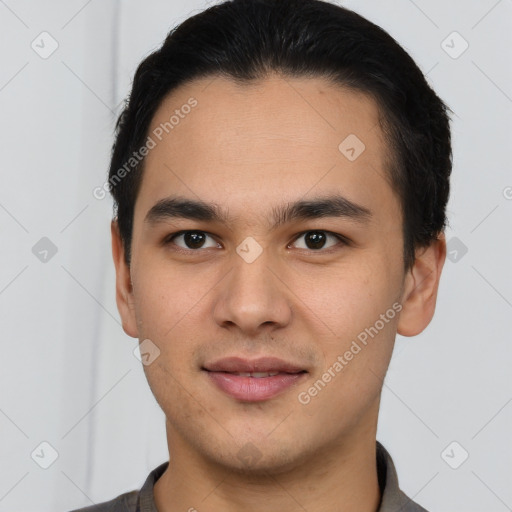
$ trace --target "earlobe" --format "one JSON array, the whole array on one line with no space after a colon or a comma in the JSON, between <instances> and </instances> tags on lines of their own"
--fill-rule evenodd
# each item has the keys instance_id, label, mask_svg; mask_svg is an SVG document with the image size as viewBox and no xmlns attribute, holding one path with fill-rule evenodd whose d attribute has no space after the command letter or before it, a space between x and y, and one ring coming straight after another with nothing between
<instances>
[{"instance_id":1,"label":"earlobe","mask_svg":"<svg viewBox=\"0 0 512 512\"><path fill-rule=\"evenodd\" d=\"M138 338L138 331L136 325L135 311L133 305L133 290L129 266L126 264L124 256L124 248L117 222L114 218L111 223L112 251L116 274L116 303L121 317L123 329L125 333L134 338Z\"/></svg>"},{"instance_id":2,"label":"earlobe","mask_svg":"<svg viewBox=\"0 0 512 512\"><path fill-rule=\"evenodd\" d=\"M405 278L402 300L402 309L398 323L397 330L398 334L405 336L414 336L422 332L429 324L434 314L441 272L446 258L446 242L444 233L440 233L437 239L432 242L428 247L419 249L416 253L416 258L413 266L408 272Z\"/></svg>"}]
</instances>

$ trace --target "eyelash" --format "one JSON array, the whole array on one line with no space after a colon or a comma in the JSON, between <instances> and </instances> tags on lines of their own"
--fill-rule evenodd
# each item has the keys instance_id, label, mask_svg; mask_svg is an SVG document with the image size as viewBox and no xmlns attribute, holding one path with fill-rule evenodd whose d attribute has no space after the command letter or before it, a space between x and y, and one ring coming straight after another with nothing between
<instances>
[{"instance_id":1,"label":"eyelash","mask_svg":"<svg viewBox=\"0 0 512 512\"><path fill-rule=\"evenodd\" d=\"M184 248L173 244L174 239L182 235L189 233L198 233L205 234L215 239L213 235L205 231L197 230L181 230L167 236L163 241L163 246L174 245L174 250L178 252L189 254L196 252L200 252L203 248L196 249ZM342 246L346 246L350 245L350 240L342 235L326 230L307 230L298 234L291 243L293 243L306 234L311 233L323 233L332 236L340 241ZM320 253L327 254L335 250L340 250L340 244L337 244L327 249L299 249L312 253Z\"/></svg>"}]
</instances>

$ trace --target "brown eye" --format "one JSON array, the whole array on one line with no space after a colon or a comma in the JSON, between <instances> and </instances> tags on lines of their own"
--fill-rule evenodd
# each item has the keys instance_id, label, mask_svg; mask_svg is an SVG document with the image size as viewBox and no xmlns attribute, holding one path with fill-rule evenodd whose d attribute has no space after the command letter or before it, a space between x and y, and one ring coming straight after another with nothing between
<instances>
[{"instance_id":1,"label":"brown eye","mask_svg":"<svg viewBox=\"0 0 512 512\"><path fill-rule=\"evenodd\" d=\"M183 235L183 239L185 244L188 248L196 249L202 247L204 243L206 238L204 233L194 232L188 232Z\"/></svg>"},{"instance_id":2,"label":"brown eye","mask_svg":"<svg viewBox=\"0 0 512 512\"><path fill-rule=\"evenodd\" d=\"M209 246L205 245L206 240L212 237L206 233L201 231L183 231L173 235L167 239L166 244L170 244L172 243L183 249L195 250L205 248L214 247L218 246L217 242L213 241ZM182 244L175 242L178 240L182 240Z\"/></svg>"},{"instance_id":3,"label":"brown eye","mask_svg":"<svg viewBox=\"0 0 512 512\"><path fill-rule=\"evenodd\" d=\"M321 232L310 232L305 235L305 242L309 249L319 249L323 247L326 241L326 237L325 233Z\"/></svg>"},{"instance_id":4,"label":"brown eye","mask_svg":"<svg viewBox=\"0 0 512 512\"><path fill-rule=\"evenodd\" d=\"M315 251L332 247L340 243L345 243L344 238L339 235L325 231L308 231L301 234L296 240L304 239L304 243L297 248L305 249L309 249ZM330 238L336 242L326 246L326 244Z\"/></svg>"}]
</instances>

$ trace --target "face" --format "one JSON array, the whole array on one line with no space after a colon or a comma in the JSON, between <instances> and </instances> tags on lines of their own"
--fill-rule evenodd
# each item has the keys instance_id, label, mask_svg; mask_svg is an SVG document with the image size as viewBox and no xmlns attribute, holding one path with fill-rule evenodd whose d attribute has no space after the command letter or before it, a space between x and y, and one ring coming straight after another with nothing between
<instances>
[{"instance_id":1,"label":"face","mask_svg":"<svg viewBox=\"0 0 512 512\"><path fill-rule=\"evenodd\" d=\"M117 300L126 333L148 344L151 362L143 367L152 391L166 415L170 451L186 450L189 454L230 468L280 471L321 455L328 458L340 444L355 443L375 435L380 392L397 331L409 336L421 331L431 319L443 253L428 250L415 268L404 275L401 206L389 183L385 163L388 151L379 126L377 105L371 98L316 79L274 77L244 86L220 77L194 81L169 95L154 116L149 133L156 145L147 153L142 184L135 204L131 268L124 266L120 240L113 222L113 244L117 275ZM232 374L254 370L280 372L274 376L244 376ZM161 130L175 113L172 129ZM205 209L182 201L201 202ZM279 358L273 365L261 358Z\"/></svg>"}]
</instances>

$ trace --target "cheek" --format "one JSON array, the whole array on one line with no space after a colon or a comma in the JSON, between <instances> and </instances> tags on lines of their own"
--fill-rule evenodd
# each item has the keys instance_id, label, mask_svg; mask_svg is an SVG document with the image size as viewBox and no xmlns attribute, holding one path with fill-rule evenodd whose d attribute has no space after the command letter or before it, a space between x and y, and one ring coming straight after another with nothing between
<instances>
[{"instance_id":1,"label":"cheek","mask_svg":"<svg viewBox=\"0 0 512 512\"><path fill-rule=\"evenodd\" d=\"M202 422L202 418L206 412L205 406L201 402L200 396L194 394L190 386L190 378L181 364L174 364L175 358L163 354L150 365L144 366L145 375L151 390L156 400L164 412L167 418L175 427L181 424L188 425L188 429L195 430L192 425Z\"/></svg>"},{"instance_id":2,"label":"cheek","mask_svg":"<svg viewBox=\"0 0 512 512\"><path fill-rule=\"evenodd\" d=\"M332 418L332 423L326 420L325 429L335 435L341 424L346 428L357 425L368 411L372 410L379 398L384 377L393 351L398 315L397 309L401 304L391 302L391 295L387 289L374 290L373 297L368 293L353 293L339 300L336 321L332 318L328 321L335 331L337 336L317 338L317 347L323 354L322 366L302 390L311 401L304 409L304 413L310 417L326 416Z\"/></svg>"},{"instance_id":3,"label":"cheek","mask_svg":"<svg viewBox=\"0 0 512 512\"><path fill-rule=\"evenodd\" d=\"M386 269L382 264L382 258L374 258L373 262L369 259L358 265L352 265L329 270L328 274L316 275L314 280L306 281L300 288L300 293L307 298L306 303L317 316L329 327L330 335L340 340L346 340L356 337L358 333L374 324L393 304L399 297L400 283L399 274L388 265Z\"/></svg>"},{"instance_id":4,"label":"cheek","mask_svg":"<svg viewBox=\"0 0 512 512\"><path fill-rule=\"evenodd\" d=\"M401 275L398 265L383 264L382 256L367 258L364 264L352 266L330 276L323 287L321 281L317 283L322 290L314 303L315 313L330 327L331 334L317 339L318 348L323 352L322 374L315 376L321 379L323 372L330 371L330 375L335 375L326 394L329 399L343 407L355 400L360 400L362 405L378 395L383 377L392 355L398 319L401 306L398 301Z\"/></svg>"},{"instance_id":5,"label":"cheek","mask_svg":"<svg viewBox=\"0 0 512 512\"><path fill-rule=\"evenodd\" d=\"M185 269L167 264L148 263L145 268L135 273L133 280L136 314L141 330L141 334L148 338L158 340L166 344L168 339L176 339L176 335L196 312L196 308L201 307L201 299L212 285L208 285L205 279L198 279L192 270Z\"/></svg>"}]
</instances>

